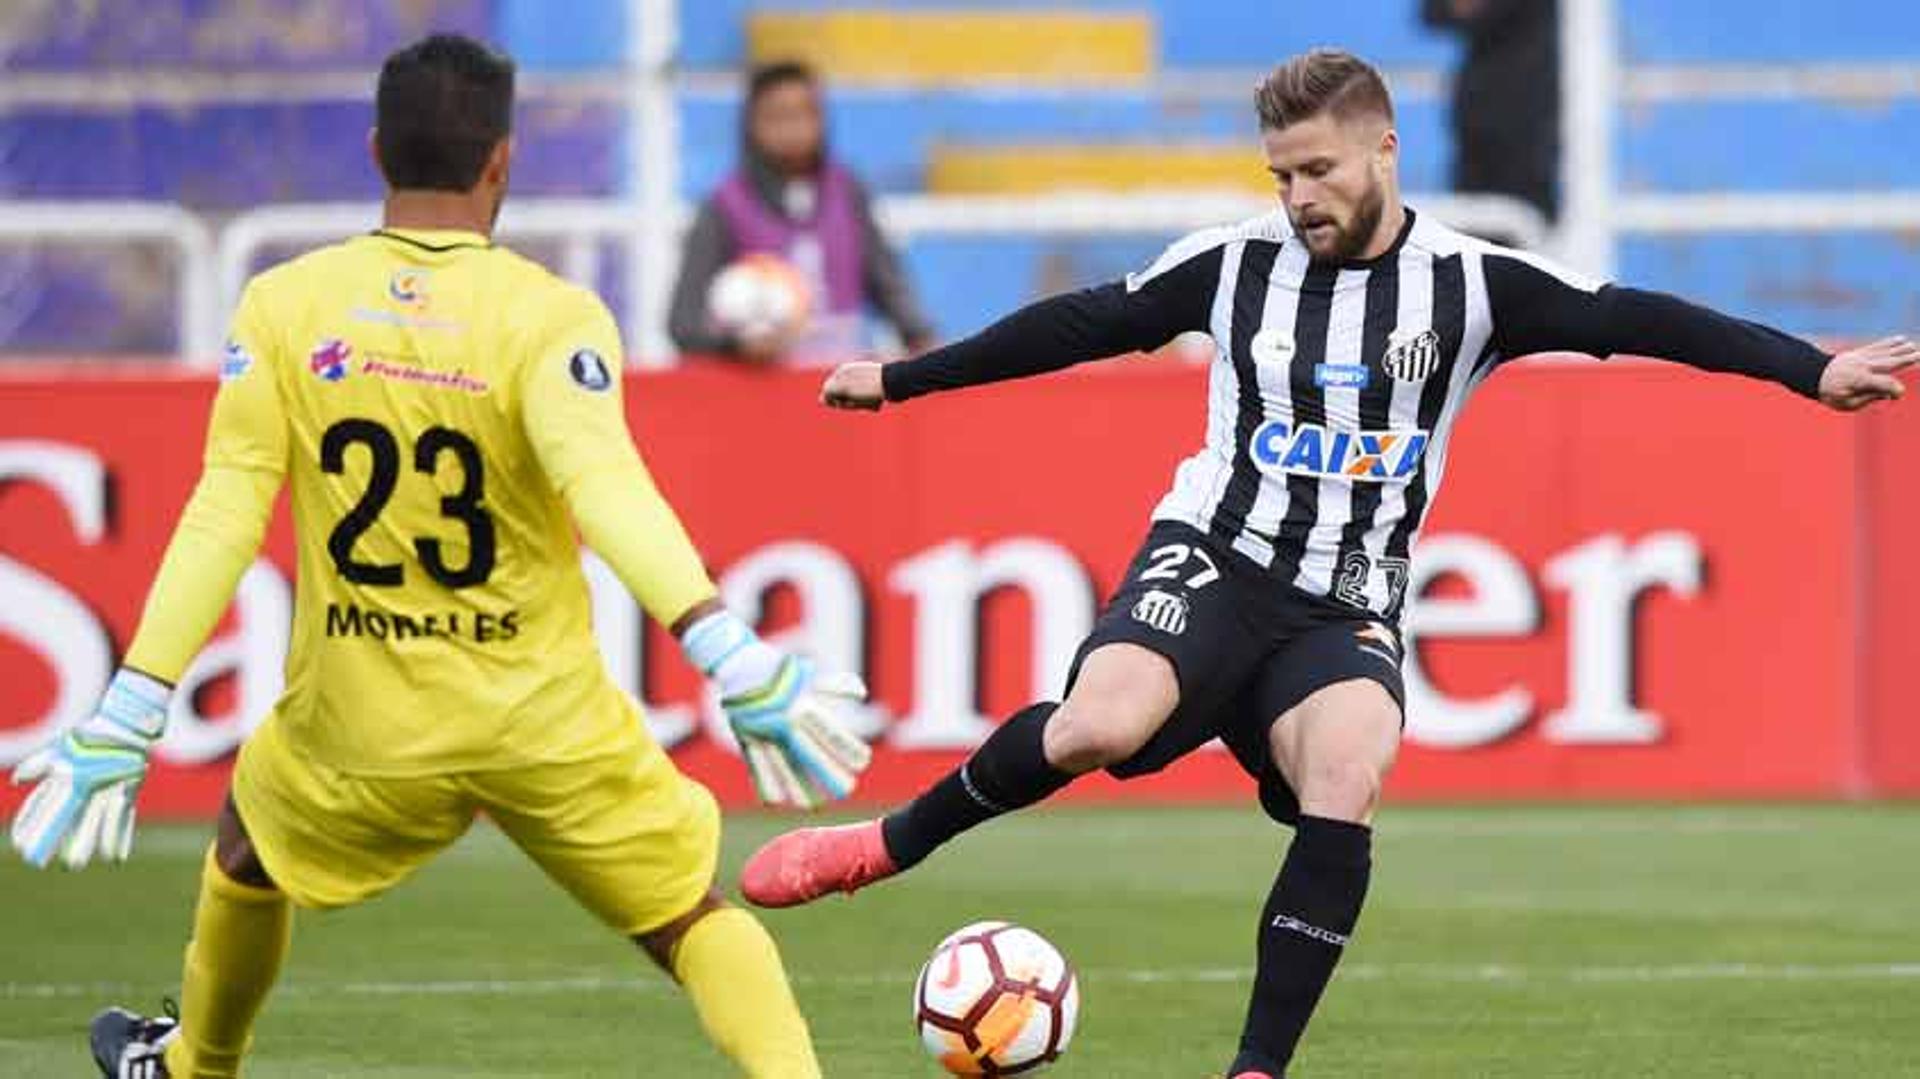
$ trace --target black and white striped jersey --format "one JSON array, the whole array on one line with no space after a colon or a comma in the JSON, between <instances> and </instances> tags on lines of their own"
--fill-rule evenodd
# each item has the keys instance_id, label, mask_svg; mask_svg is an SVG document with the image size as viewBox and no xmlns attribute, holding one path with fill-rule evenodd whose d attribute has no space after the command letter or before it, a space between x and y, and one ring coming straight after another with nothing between
<instances>
[{"instance_id":1,"label":"black and white striped jersey","mask_svg":"<svg viewBox=\"0 0 1920 1079\"><path fill-rule=\"evenodd\" d=\"M1280 585L1393 619L1401 609L1412 547L1444 475L1451 433L1471 392L1508 357L1548 351L1652 355L1706 368L1768 378L1814 397L1826 354L1800 340L1659 294L1590 281L1535 257L1466 236L1412 211L1390 250L1368 261L1314 262L1281 213L1184 237L1143 272L1120 282L1034 304L975 337L883 370L889 400L1064 367L1082 360L1159 346L1181 331L1204 330L1213 340L1205 445L1182 462L1153 517L1187 523L1247 557Z\"/></svg>"}]
</instances>

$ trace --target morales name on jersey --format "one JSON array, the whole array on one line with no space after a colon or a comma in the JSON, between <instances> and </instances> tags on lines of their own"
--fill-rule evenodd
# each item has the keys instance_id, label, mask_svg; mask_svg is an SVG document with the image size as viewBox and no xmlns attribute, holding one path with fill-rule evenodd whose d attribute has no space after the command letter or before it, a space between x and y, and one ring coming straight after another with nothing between
<instances>
[{"instance_id":1,"label":"morales name on jersey","mask_svg":"<svg viewBox=\"0 0 1920 1079\"><path fill-rule=\"evenodd\" d=\"M1424 430L1353 431L1332 429L1316 424L1293 425L1281 420L1268 420L1257 427L1249 446L1250 456L1260 470L1269 474L1332 477L1383 483L1407 483L1418 469L1431 436Z\"/></svg>"}]
</instances>

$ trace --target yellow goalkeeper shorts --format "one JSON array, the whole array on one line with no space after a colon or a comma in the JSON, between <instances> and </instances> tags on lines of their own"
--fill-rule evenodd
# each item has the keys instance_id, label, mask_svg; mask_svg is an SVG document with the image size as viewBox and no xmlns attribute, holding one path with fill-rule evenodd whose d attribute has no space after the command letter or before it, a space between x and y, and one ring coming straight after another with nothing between
<instances>
[{"instance_id":1,"label":"yellow goalkeeper shorts","mask_svg":"<svg viewBox=\"0 0 1920 1079\"><path fill-rule=\"evenodd\" d=\"M718 806L707 788L684 776L637 725L631 742L604 756L585 761L413 778L365 777L342 773L302 756L271 715L241 749L231 784L235 803L261 862L280 888L300 907L323 909L353 905L389 889L463 835L482 810L527 855L588 910L616 931L630 935L653 930L689 911L713 884L720 831Z\"/></svg>"}]
</instances>

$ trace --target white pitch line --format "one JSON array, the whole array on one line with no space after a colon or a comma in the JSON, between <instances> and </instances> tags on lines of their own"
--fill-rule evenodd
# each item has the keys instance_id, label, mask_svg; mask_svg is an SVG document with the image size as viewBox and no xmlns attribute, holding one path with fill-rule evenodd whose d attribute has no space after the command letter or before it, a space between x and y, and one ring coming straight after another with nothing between
<instances>
[{"instance_id":1,"label":"white pitch line","mask_svg":"<svg viewBox=\"0 0 1920 1079\"><path fill-rule=\"evenodd\" d=\"M1737 834L1803 834L1823 827L1821 823L1791 818L1745 817L1737 815L1703 814L1696 815L1677 812L1671 814L1619 817L1571 815L1563 819L1506 820L1496 819L1453 819L1419 816L1398 819L1388 816L1377 828L1382 839L1398 837L1489 838L1563 837L1573 835L1633 835L1655 833L1667 838L1674 835L1717 836Z\"/></svg>"},{"instance_id":2,"label":"white pitch line","mask_svg":"<svg viewBox=\"0 0 1920 1079\"><path fill-rule=\"evenodd\" d=\"M1660 836L1801 835L1861 825L1861 819L1840 813L1839 819L1827 820L1753 812L1678 807L1668 810L1629 808L1614 811L1575 809L1547 819L1503 817L1439 806L1407 806L1404 816L1391 807L1376 828L1378 842L1412 839L1549 838L1656 834ZM1103 822L1100 807L1080 806L1066 811L1083 818L1073 824L1086 826L1087 836L1075 835L1075 842L1095 841L1109 845L1175 841L1184 827L1177 813L1152 824ZM200 855L212 840L211 826L160 829L141 835L134 855ZM476 828L449 850L450 856L523 861L525 857L491 825ZM1248 829L1248 836L1275 840L1285 834L1262 825ZM1920 813L1908 806L1888 806L1893 810L1920 818Z\"/></svg>"},{"instance_id":3,"label":"white pitch line","mask_svg":"<svg viewBox=\"0 0 1920 1079\"><path fill-rule=\"evenodd\" d=\"M1920 978L1920 963L1859 964L1836 966L1801 965L1797 964L1771 965L1731 963L1721 964L1603 968L1572 972L1571 980L1585 982L1661 982L1730 980L1805 981L1899 980Z\"/></svg>"},{"instance_id":4,"label":"white pitch line","mask_svg":"<svg viewBox=\"0 0 1920 1079\"><path fill-rule=\"evenodd\" d=\"M1338 977L1352 980L1498 984L1543 983L1606 983L1743 981L1750 982L1920 981L1920 962L1833 964L1729 963L1621 966L1530 967L1494 963L1470 964L1353 964L1340 968ZM275 991L281 996L528 996L610 992L673 992L672 984L660 978L581 977L577 978L404 981L293 982ZM1083 970L1083 981L1151 985L1231 984L1252 980L1251 967ZM117 982L0 982L0 999L109 998L130 993L151 992L157 983ZM793 982L804 987L847 988L912 984L911 973L891 973L796 976Z\"/></svg>"}]
</instances>

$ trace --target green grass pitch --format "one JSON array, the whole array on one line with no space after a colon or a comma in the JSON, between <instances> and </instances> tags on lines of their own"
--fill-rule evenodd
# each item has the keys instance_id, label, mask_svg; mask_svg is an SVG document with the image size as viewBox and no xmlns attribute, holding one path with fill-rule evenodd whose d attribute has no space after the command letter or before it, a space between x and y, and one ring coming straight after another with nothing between
<instances>
[{"instance_id":1,"label":"green grass pitch","mask_svg":"<svg viewBox=\"0 0 1920 1079\"><path fill-rule=\"evenodd\" d=\"M1920 1076L1920 806L1388 809L1381 822L1371 903L1295 1067L1298 1077ZM1198 1079L1225 1066L1238 1028L1251 968L1253 922L1288 836L1247 810L1094 808L1032 814L993 825L939 854L912 876L852 898L771 916L830 1077L930 1077L910 1021L910 983L927 951L949 929L984 916L1013 919L1048 934L1081 968L1085 995L1080 1034L1056 1076ZM354 911L298 918L290 964L260 1026L250 1075L263 1077L724 1076L732 1073L700 1039L689 1008L635 950L603 932L485 827L397 892ZM114 1001L152 1008L174 988L205 828L148 827L129 867L76 874L31 872L9 858L0 870L0 1076L87 1076L82 1025L95 1008ZM780 822L748 815L729 821L727 872Z\"/></svg>"}]
</instances>

